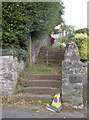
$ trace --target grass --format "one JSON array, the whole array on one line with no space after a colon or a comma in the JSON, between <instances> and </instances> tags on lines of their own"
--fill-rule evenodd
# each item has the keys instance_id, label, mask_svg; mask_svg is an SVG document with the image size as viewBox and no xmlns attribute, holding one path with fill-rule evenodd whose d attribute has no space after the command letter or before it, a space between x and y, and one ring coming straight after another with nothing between
<instances>
[{"instance_id":1,"label":"grass","mask_svg":"<svg viewBox=\"0 0 89 120\"><path fill-rule=\"evenodd\" d=\"M39 111L39 109L37 108L32 108L33 111Z\"/></svg>"},{"instance_id":2,"label":"grass","mask_svg":"<svg viewBox=\"0 0 89 120\"><path fill-rule=\"evenodd\" d=\"M42 64L34 64L30 66L29 65L25 67L22 73L20 73L24 76L25 74L25 77L29 75L30 74L60 74L61 72L61 62L58 67L58 65L54 66L56 65L50 65L50 63L48 67Z\"/></svg>"},{"instance_id":3,"label":"grass","mask_svg":"<svg viewBox=\"0 0 89 120\"><path fill-rule=\"evenodd\" d=\"M59 46L47 46L48 49L54 51L58 50L65 51L66 48L64 47L59 48L61 47Z\"/></svg>"}]
</instances>

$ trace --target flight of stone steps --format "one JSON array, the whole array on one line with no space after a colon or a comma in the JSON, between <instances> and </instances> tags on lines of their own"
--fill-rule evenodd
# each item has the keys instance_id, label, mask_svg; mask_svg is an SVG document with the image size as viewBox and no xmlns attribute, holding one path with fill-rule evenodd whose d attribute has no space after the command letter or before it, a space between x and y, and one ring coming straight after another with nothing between
<instances>
[{"instance_id":1,"label":"flight of stone steps","mask_svg":"<svg viewBox=\"0 0 89 120\"><path fill-rule=\"evenodd\" d=\"M51 65L49 64L54 65L59 65L59 64L64 58L64 53L62 52L65 52L61 50L60 52L60 50L56 48L57 49L43 46L40 50L40 51L37 58L37 63L41 63L44 64L42 63L46 64Z\"/></svg>"},{"instance_id":2,"label":"flight of stone steps","mask_svg":"<svg viewBox=\"0 0 89 120\"><path fill-rule=\"evenodd\" d=\"M28 84L28 86L23 88L22 89L23 96L21 98L25 99L26 101L37 100L50 100L54 94L59 93L61 93L61 78L59 77L61 77L58 73L57 75L53 74L36 74L34 75L29 75L29 80L25 80L20 82L19 84L22 85L23 82L24 84L24 82Z\"/></svg>"},{"instance_id":3,"label":"flight of stone steps","mask_svg":"<svg viewBox=\"0 0 89 120\"><path fill-rule=\"evenodd\" d=\"M42 100L46 99L47 100L51 99L53 95L55 95L57 93L61 93L61 74L33 74L31 75L30 73L27 79L28 80L21 80L19 84L19 85L23 86L22 85L24 82L27 83L28 86L27 87L23 87L22 90L23 96L21 97L27 101L34 100L40 100L38 99ZM55 66L56 68L56 64L58 67L60 62L61 63L64 58L64 56L63 52L58 49L55 49L51 47L52 48L48 47L42 47L40 50L39 55L38 55L36 64L44 64L48 66L50 64Z\"/></svg>"}]
</instances>

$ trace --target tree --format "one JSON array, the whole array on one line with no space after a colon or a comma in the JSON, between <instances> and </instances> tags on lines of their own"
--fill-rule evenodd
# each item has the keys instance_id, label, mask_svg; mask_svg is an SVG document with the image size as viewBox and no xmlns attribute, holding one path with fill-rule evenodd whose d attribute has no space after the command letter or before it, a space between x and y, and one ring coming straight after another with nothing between
<instances>
[{"instance_id":1,"label":"tree","mask_svg":"<svg viewBox=\"0 0 89 120\"><path fill-rule=\"evenodd\" d=\"M1 45L2 35L1 37L2 33L2 24L1 26L2 20L1 21L2 18L2 11L1 7L2 9L2 4L0 2L0 48L1 50ZM1 52L1 51L0 50L0 52Z\"/></svg>"},{"instance_id":2,"label":"tree","mask_svg":"<svg viewBox=\"0 0 89 120\"><path fill-rule=\"evenodd\" d=\"M54 28L55 26L59 24L63 21L62 16L64 11L63 3L61 2L57 2L53 3L53 2L34 2L5 2L3 3L2 4L2 25L3 33L2 44L2 48L5 49L11 48L11 49L15 48L20 50L21 49L27 51L28 51L29 35L31 33L39 34L39 33L43 32L47 34L51 32Z\"/></svg>"}]
</instances>

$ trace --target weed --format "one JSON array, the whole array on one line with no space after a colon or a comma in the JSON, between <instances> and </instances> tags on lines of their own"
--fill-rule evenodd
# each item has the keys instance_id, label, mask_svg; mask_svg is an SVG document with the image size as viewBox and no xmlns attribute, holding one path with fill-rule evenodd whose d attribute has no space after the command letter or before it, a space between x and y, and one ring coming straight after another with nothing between
<instances>
[{"instance_id":1,"label":"weed","mask_svg":"<svg viewBox=\"0 0 89 120\"><path fill-rule=\"evenodd\" d=\"M25 87L28 87L30 85L26 82L25 82L21 84Z\"/></svg>"},{"instance_id":2,"label":"weed","mask_svg":"<svg viewBox=\"0 0 89 120\"><path fill-rule=\"evenodd\" d=\"M35 108L31 109L34 111L39 111L39 109Z\"/></svg>"},{"instance_id":3,"label":"weed","mask_svg":"<svg viewBox=\"0 0 89 120\"><path fill-rule=\"evenodd\" d=\"M48 102L49 101L43 100L45 101L37 100L36 100L32 103L35 105L43 105L47 106Z\"/></svg>"},{"instance_id":4,"label":"weed","mask_svg":"<svg viewBox=\"0 0 89 120\"><path fill-rule=\"evenodd\" d=\"M54 94L51 99L49 101L49 105L51 105L53 101L54 97Z\"/></svg>"},{"instance_id":5,"label":"weed","mask_svg":"<svg viewBox=\"0 0 89 120\"><path fill-rule=\"evenodd\" d=\"M22 92L22 88L17 88L17 92L19 93Z\"/></svg>"}]
</instances>

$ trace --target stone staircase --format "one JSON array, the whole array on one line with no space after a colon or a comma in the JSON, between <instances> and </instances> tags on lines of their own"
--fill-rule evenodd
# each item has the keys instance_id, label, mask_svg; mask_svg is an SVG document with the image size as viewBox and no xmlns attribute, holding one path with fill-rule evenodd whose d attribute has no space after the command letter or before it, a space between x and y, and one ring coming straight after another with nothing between
<instances>
[{"instance_id":1,"label":"stone staircase","mask_svg":"<svg viewBox=\"0 0 89 120\"><path fill-rule=\"evenodd\" d=\"M34 100L50 100L54 94L59 93L61 93L61 74L31 74L33 75L29 74L27 78L27 80L21 80L19 84L19 85L23 86L23 83L25 83L29 86L25 87L22 87L22 90L23 96L21 97L27 101ZM36 64L46 64L47 66L51 64L51 65L55 65L55 67L59 65L59 63L61 63L64 58L64 56L63 52L58 49L55 49L51 47L52 48L46 47L42 47L40 50L39 54L37 58Z\"/></svg>"},{"instance_id":2,"label":"stone staircase","mask_svg":"<svg viewBox=\"0 0 89 120\"><path fill-rule=\"evenodd\" d=\"M57 75L51 74L36 74L34 75L29 75L29 80L25 80L20 82L20 83L18 84L22 86L22 82L23 84L24 82L28 85L27 87L23 87L22 90L23 96L20 97L26 100L26 101L37 100L49 100L53 97L51 96L57 93L61 93L61 78L59 77L61 77L58 73Z\"/></svg>"},{"instance_id":3,"label":"stone staircase","mask_svg":"<svg viewBox=\"0 0 89 120\"><path fill-rule=\"evenodd\" d=\"M46 64L50 65L48 64L55 65L56 64L57 66L60 62L61 61L64 59L64 53L63 52L65 51L60 51L60 50L56 48L57 49L48 47L43 46L40 50L39 54L37 58L37 63L40 63L48 65Z\"/></svg>"}]
</instances>

